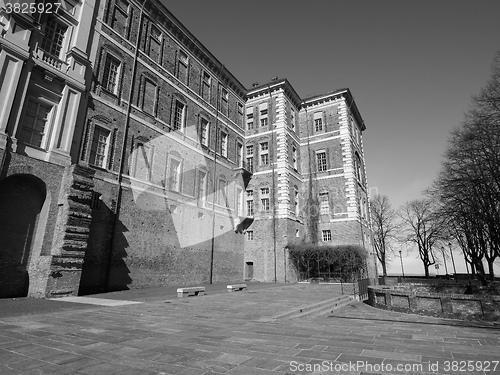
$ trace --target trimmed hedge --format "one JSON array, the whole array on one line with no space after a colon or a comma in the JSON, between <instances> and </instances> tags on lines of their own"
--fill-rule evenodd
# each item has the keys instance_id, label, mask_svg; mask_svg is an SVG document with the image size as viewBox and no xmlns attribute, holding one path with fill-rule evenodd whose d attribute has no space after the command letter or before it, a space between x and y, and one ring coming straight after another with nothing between
<instances>
[{"instance_id":1,"label":"trimmed hedge","mask_svg":"<svg viewBox=\"0 0 500 375\"><path fill-rule=\"evenodd\" d=\"M366 273L366 252L361 246L355 245L339 245L333 246L304 243L302 244L294 244L288 246L290 260L299 275L301 280L309 279L336 279L343 282L351 282L363 277Z\"/></svg>"}]
</instances>

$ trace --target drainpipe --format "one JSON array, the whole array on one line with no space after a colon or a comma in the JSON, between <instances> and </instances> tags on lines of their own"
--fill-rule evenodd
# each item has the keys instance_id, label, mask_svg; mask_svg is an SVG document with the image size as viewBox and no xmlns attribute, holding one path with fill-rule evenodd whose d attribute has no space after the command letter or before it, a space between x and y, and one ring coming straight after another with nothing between
<instances>
[{"instance_id":1,"label":"drainpipe","mask_svg":"<svg viewBox=\"0 0 500 375\"><path fill-rule=\"evenodd\" d=\"M215 249L215 223L216 219L215 210L216 197L217 187L217 151L219 140L219 126L218 128L219 115L220 95L221 93L217 92L216 108L215 131L215 142L213 164L213 187L212 210L212 234L211 243L210 264L209 283L212 284L213 282L214 253ZM219 75L220 76L221 88L224 88L223 80L222 76L224 65L221 63Z\"/></svg>"},{"instance_id":2,"label":"drainpipe","mask_svg":"<svg viewBox=\"0 0 500 375\"><path fill-rule=\"evenodd\" d=\"M115 234L119 217L122 197L123 181L123 174L125 163L126 149L128 134L130 123L131 103L135 85L135 76L137 68L137 63L142 32L144 7L147 0L144 0L141 7L139 19L139 27L135 49L132 71L131 75L132 79L130 87L126 115L120 162L120 166L118 174L118 190L116 198L116 211L114 217L111 235L110 247L108 257L108 262L106 272L106 278L104 287L107 291L110 283L113 255L113 250L116 238Z\"/></svg>"}]
</instances>

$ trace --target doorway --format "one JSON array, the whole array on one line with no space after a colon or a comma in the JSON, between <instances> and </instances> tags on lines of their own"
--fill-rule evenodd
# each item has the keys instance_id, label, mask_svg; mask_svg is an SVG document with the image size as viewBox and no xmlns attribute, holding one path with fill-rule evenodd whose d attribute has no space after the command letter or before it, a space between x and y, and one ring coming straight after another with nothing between
<instances>
[{"instance_id":1,"label":"doorway","mask_svg":"<svg viewBox=\"0 0 500 375\"><path fill-rule=\"evenodd\" d=\"M0 182L0 298L24 297L28 295L29 282L28 271L28 266L39 217L46 195L45 184L36 177L28 175L13 175Z\"/></svg>"}]
</instances>

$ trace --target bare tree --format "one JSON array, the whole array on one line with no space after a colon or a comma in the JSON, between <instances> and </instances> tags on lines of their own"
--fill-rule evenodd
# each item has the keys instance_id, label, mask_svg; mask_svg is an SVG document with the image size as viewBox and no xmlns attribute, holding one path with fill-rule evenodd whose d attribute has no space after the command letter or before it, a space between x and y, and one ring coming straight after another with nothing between
<instances>
[{"instance_id":1,"label":"bare tree","mask_svg":"<svg viewBox=\"0 0 500 375\"><path fill-rule=\"evenodd\" d=\"M377 194L370 202L371 217L374 237L374 245L377 257L382 267L383 276L387 276L387 262L390 261L390 254L392 253L391 242L395 237L398 226L396 221L397 217L397 213L391 206L389 199L386 195L381 195Z\"/></svg>"},{"instance_id":2,"label":"bare tree","mask_svg":"<svg viewBox=\"0 0 500 375\"><path fill-rule=\"evenodd\" d=\"M483 260L487 261L490 280L494 280L493 264L500 255L500 97L500 53L498 53L494 61L491 78L478 95L473 98L471 107L467 113L461 127L454 130L451 134L440 173L432 188L433 194L439 202L441 215L447 218L449 228L464 252L465 260L470 264L472 272L478 276L482 282L486 284L486 275L483 264Z\"/></svg>"},{"instance_id":3,"label":"bare tree","mask_svg":"<svg viewBox=\"0 0 500 375\"><path fill-rule=\"evenodd\" d=\"M423 264L426 278L429 276L429 266L436 264L434 249L434 245L443 238L443 223L439 215L436 214L434 205L432 200L428 198L424 198L405 203L401 210L401 217L405 232L403 240L409 242L416 244L418 248L420 258Z\"/></svg>"}]
</instances>

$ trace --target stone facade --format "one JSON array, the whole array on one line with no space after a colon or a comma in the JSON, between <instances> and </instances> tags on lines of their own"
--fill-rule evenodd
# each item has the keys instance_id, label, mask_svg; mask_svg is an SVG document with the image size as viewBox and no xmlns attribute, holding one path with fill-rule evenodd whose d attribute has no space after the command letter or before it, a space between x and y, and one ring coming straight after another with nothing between
<instances>
[{"instance_id":1,"label":"stone facade","mask_svg":"<svg viewBox=\"0 0 500 375\"><path fill-rule=\"evenodd\" d=\"M18 2L0 2L0 154L1 158L0 173L1 208L0 215L0 280L2 297L30 296L47 297L77 294L90 224L90 204L93 171L76 165L86 103L86 93L91 72L88 56L93 19L94 0L79 1L62 1L59 11L40 14L11 11L8 6Z\"/></svg>"},{"instance_id":2,"label":"stone facade","mask_svg":"<svg viewBox=\"0 0 500 375\"><path fill-rule=\"evenodd\" d=\"M56 13L30 14L10 12L4 2L0 2L0 172L0 297L26 296L53 297L168 284L185 284L252 279L270 281L294 281L298 279L288 261L286 245L312 237L307 225L309 215L304 204L310 191L326 199L321 207L319 234L330 229L333 243L362 244L369 250L369 219L366 213L366 183L361 133L365 127L348 89L302 100L285 79L247 90L158 0L143 2L132 0L64 0ZM317 170L319 152L324 152L321 170ZM316 131L319 115L325 127Z\"/></svg>"}]
</instances>

